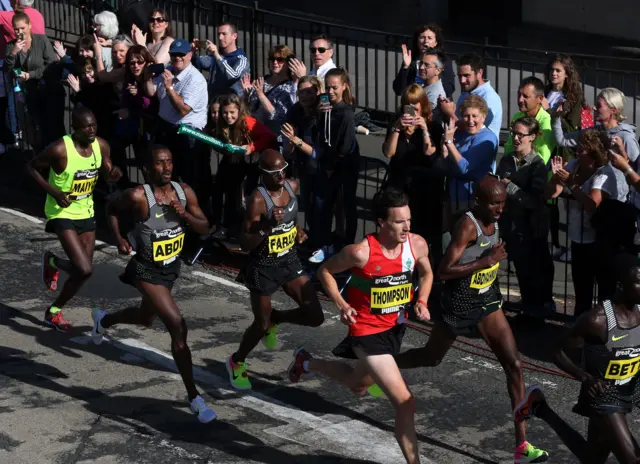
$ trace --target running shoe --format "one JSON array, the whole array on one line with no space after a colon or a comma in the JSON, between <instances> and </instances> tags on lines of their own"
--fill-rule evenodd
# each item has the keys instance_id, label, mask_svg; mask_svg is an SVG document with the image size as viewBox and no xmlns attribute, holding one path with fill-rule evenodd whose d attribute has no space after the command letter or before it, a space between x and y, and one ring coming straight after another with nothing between
<instances>
[{"instance_id":1,"label":"running shoe","mask_svg":"<svg viewBox=\"0 0 640 464\"><path fill-rule=\"evenodd\" d=\"M311 353L308 353L302 346L294 351L293 356L293 360L288 369L289 378L292 383L297 383L302 375L309 372L304 369L304 362L312 359Z\"/></svg>"},{"instance_id":2,"label":"running shoe","mask_svg":"<svg viewBox=\"0 0 640 464\"><path fill-rule=\"evenodd\" d=\"M71 332L73 327L71 323L68 322L63 318L62 311L60 311L54 314L50 313L48 308L45 312L44 319L45 324L55 328L59 331L64 332Z\"/></svg>"},{"instance_id":3,"label":"running shoe","mask_svg":"<svg viewBox=\"0 0 640 464\"><path fill-rule=\"evenodd\" d=\"M525 441L524 447L517 447L514 451L514 463L537 463L546 462L549 456L547 452L543 450L537 448L531 444Z\"/></svg>"},{"instance_id":4,"label":"running shoe","mask_svg":"<svg viewBox=\"0 0 640 464\"><path fill-rule=\"evenodd\" d=\"M262 340L263 343L267 349L272 350L276 349L277 345L277 333L279 326L278 324L272 324L267 330Z\"/></svg>"},{"instance_id":5,"label":"running shoe","mask_svg":"<svg viewBox=\"0 0 640 464\"><path fill-rule=\"evenodd\" d=\"M190 407L193 412L197 415L198 419L201 423L207 423L213 421L217 417L216 413L206 405L204 399L198 394L190 403Z\"/></svg>"},{"instance_id":6,"label":"running shoe","mask_svg":"<svg viewBox=\"0 0 640 464\"><path fill-rule=\"evenodd\" d=\"M92 317L94 325L91 334L91 338L95 345L99 345L102 343L104 335L105 330L100 323L102 319L107 313L95 307L92 311Z\"/></svg>"},{"instance_id":7,"label":"running shoe","mask_svg":"<svg viewBox=\"0 0 640 464\"><path fill-rule=\"evenodd\" d=\"M51 258L55 255L49 251L45 251L42 256L42 277L45 287L50 291L57 291L57 282L59 275L59 269L54 268L50 263Z\"/></svg>"},{"instance_id":8,"label":"running shoe","mask_svg":"<svg viewBox=\"0 0 640 464\"><path fill-rule=\"evenodd\" d=\"M237 363L232 360L232 355L226 360L226 366L229 377L230 382L233 387L238 390L249 390L253 388L246 372L246 362L239 362Z\"/></svg>"},{"instance_id":9,"label":"running shoe","mask_svg":"<svg viewBox=\"0 0 640 464\"><path fill-rule=\"evenodd\" d=\"M334 250L333 246L325 246L320 248L313 252L312 256L309 258L309 262L316 264L322 263L326 259L327 259L334 254Z\"/></svg>"},{"instance_id":10,"label":"running shoe","mask_svg":"<svg viewBox=\"0 0 640 464\"><path fill-rule=\"evenodd\" d=\"M517 404L513 412L515 422L518 423L529 419L535 415L535 409L546 400L540 388L535 385L527 387L524 398Z\"/></svg>"},{"instance_id":11,"label":"running shoe","mask_svg":"<svg viewBox=\"0 0 640 464\"><path fill-rule=\"evenodd\" d=\"M372 398L377 398L381 397L384 393L380 387L376 384L375 383L373 384L367 388L367 391Z\"/></svg>"}]
</instances>

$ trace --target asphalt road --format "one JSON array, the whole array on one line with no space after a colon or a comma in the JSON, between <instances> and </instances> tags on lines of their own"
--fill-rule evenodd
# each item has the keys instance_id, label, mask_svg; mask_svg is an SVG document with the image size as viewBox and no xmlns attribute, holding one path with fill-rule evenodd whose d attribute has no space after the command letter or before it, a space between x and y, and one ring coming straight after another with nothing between
<instances>
[{"instance_id":1,"label":"asphalt road","mask_svg":"<svg viewBox=\"0 0 640 464\"><path fill-rule=\"evenodd\" d=\"M247 291L224 275L198 266L185 267L174 292L187 322L197 381L207 400L218 413L218 420L208 425L199 424L187 407L185 393L169 352L169 338L159 321L150 330L123 326L110 331L108 339L99 347L90 343L86 335L91 327L90 308L118 309L138 302L136 291L119 283L118 276L126 262L110 246L98 245L94 275L64 314L76 326L73 334L63 334L42 326L41 317L53 295L46 292L40 280L40 257L43 249L61 250L53 236L46 234L38 220L21 218L9 210L0 210L0 274L4 288L0 306L0 463L146 463L236 463L328 463L403 462L393 436L393 411L387 399L356 398L343 388L317 376L292 386L284 375L293 350L302 343L315 355L330 358L330 351L345 335L345 329L337 320L335 308L325 303L326 324L316 329L282 326L279 349L267 351L260 345L248 360L255 391L241 394L230 391L223 360L234 351L250 319ZM502 370L480 339L461 339L439 367L404 372L419 405L416 420L424 462L453 463L484 462L509 462L513 442L512 423ZM579 384L549 371L549 349L563 329L553 324L531 328L515 318L512 322L525 363L527 383L543 384L549 400L583 434L586 422L570 412ZM529 429L529 440L551 452L551 462L576 462L568 451L543 423L533 420ZM425 333L410 329L405 338L404 348L420 346L428 340ZM275 295L276 307L289 307L292 303L282 294ZM634 415L631 424L637 434L638 425Z\"/></svg>"}]
</instances>

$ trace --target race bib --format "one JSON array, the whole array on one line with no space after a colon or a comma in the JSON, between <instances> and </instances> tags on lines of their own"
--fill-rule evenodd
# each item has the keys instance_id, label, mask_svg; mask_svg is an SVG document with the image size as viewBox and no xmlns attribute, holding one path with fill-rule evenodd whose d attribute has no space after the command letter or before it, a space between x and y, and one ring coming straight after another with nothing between
<instances>
[{"instance_id":1,"label":"race bib","mask_svg":"<svg viewBox=\"0 0 640 464\"><path fill-rule=\"evenodd\" d=\"M76 171L73 179L69 196L70 200L82 200L92 195L98 180L98 169L91 169L89 170L84 170Z\"/></svg>"},{"instance_id":2,"label":"race bib","mask_svg":"<svg viewBox=\"0 0 640 464\"><path fill-rule=\"evenodd\" d=\"M184 239L185 235L181 226L174 229L169 229L152 233L152 243L153 259L156 264L163 266L167 265L175 261L181 252L184 244Z\"/></svg>"},{"instance_id":3,"label":"race bib","mask_svg":"<svg viewBox=\"0 0 640 464\"><path fill-rule=\"evenodd\" d=\"M371 313L377 315L396 313L404 310L411 300L412 285L411 278L412 273L408 271L407 272L384 276L376 277L372 277L372 283L370 293L370 305Z\"/></svg>"},{"instance_id":4,"label":"race bib","mask_svg":"<svg viewBox=\"0 0 640 464\"><path fill-rule=\"evenodd\" d=\"M483 293L487 291L496 279L498 273L499 267L499 263L496 263L495 265L489 268L476 271L472 276L471 280L470 287L471 288L479 290L479 293Z\"/></svg>"},{"instance_id":5,"label":"race bib","mask_svg":"<svg viewBox=\"0 0 640 464\"><path fill-rule=\"evenodd\" d=\"M611 360L608 365L604 376L606 380L615 380L617 385L623 384L629 381L637 374L640 363L640 357L636 357L634 358L619 360Z\"/></svg>"},{"instance_id":6,"label":"race bib","mask_svg":"<svg viewBox=\"0 0 640 464\"><path fill-rule=\"evenodd\" d=\"M269 254L281 256L290 250L295 244L297 233L297 228L290 225L286 225L287 228L292 227L291 229L280 233L273 233L268 238L268 246Z\"/></svg>"}]
</instances>

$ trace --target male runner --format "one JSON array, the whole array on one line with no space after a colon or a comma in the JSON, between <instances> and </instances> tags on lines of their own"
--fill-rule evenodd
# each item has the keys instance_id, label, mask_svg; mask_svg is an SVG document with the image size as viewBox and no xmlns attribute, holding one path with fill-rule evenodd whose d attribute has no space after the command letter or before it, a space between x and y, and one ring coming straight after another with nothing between
<instances>
[{"instance_id":1,"label":"male runner","mask_svg":"<svg viewBox=\"0 0 640 464\"><path fill-rule=\"evenodd\" d=\"M94 342L100 345L105 330L116 324L130 324L150 327L157 314L167 328L171 337L171 351L186 388L191 409L203 424L216 418L215 412L207 407L195 386L193 378L191 353L187 343L187 326L178 306L172 297L171 291L180 271L180 255L184 244L186 225L200 235L208 230L209 224L199 206L196 195L188 185L171 181L173 169L172 154L165 146L154 145L145 168L145 178L150 183L128 189L107 205L109 225L118 242L118 249L121 254L129 255L133 249L137 253L131 258L121 278L123 282L136 287L142 295L140 307L130 307L111 314L95 309L91 312L94 323L92 337ZM132 217L136 222L135 228L127 239L120 234L119 217Z\"/></svg>"},{"instance_id":2,"label":"male runner","mask_svg":"<svg viewBox=\"0 0 640 464\"><path fill-rule=\"evenodd\" d=\"M410 232L411 214L406 195L400 190L389 188L375 195L372 207L381 231L369 235L359 243L345 247L340 253L327 261L317 272L325 290L341 312L341 321L349 326L348 337L332 351L336 356L358 359L354 368L343 362L321 360L313 357L302 347L294 351L294 360L289 369L290 380L296 383L305 372L320 372L343 384L360 395L375 381L382 389L395 407L395 435L407 462L412 464L420 462L414 421L415 401L402 376L393 356L399 352L405 329L406 308L414 299L412 277L414 269L418 269L420 278L418 293L414 309L420 319L429 320L427 301L432 287L433 277L428 255L428 246L423 238ZM352 271L345 301L333 275L349 269Z\"/></svg>"},{"instance_id":3,"label":"male runner","mask_svg":"<svg viewBox=\"0 0 640 464\"><path fill-rule=\"evenodd\" d=\"M486 176L476 184L473 208L458 220L453 231L452 238L438 269L438 278L444 281L441 300L443 312L436 319L431 335L425 347L409 350L394 357L400 369L439 365L458 335L472 332L476 327L501 364L507 377L507 385L513 408L525 395L525 386L517 349L511 329L501 308L502 299L497 280L499 264L507 255L503 244L499 239L497 222L503 210L506 198L505 188L496 177ZM524 422L515 426L516 444L514 462L545 462L548 458L548 453L535 447L526 441Z\"/></svg>"},{"instance_id":4,"label":"male runner","mask_svg":"<svg viewBox=\"0 0 640 464\"><path fill-rule=\"evenodd\" d=\"M314 288L309 279L304 273L295 246L308 238L305 231L297 225L298 204L296 198L299 187L298 181L285 179L285 171L288 165L279 151L268 149L261 153L259 166L262 176L262 184L249 197L240 243L243 249L250 251L249 262L244 273L244 281L250 292L251 307L254 315L254 321L245 332L238 350L227 359L226 365L232 387L241 390L248 390L252 387L247 375L245 359L261 339L269 350L276 347L278 324L287 323L315 327L322 325L324 316ZM280 287L294 300L299 308L284 311L272 309L271 297Z\"/></svg>"},{"instance_id":5,"label":"male runner","mask_svg":"<svg viewBox=\"0 0 640 464\"><path fill-rule=\"evenodd\" d=\"M43 267L42 274L44 283L48 290L56 291L60 268L70 275L57 298L45 312L44 322L58 330L68 332L72 330L72 325L63 318L62 309L69 300L76 294L87 279L91 276L95 239L96 222L94 216L93 192L97 183L99 172L111 181L117 181L122 175L120 169L112 166L109 146L106 141L96 136L97 130L96 118L91 111L83 107L78 107L72 113L72 125L74 132L53 143L31 161L28 166L28 171L42 189L46 191L45 213L47 218L45 231L56 234L69 260L61 258L46 250L42 260ZM40 173L41 168L49 171L48 182Z\"/></svg>"},{"instance_id":6,"label":"male runner","mask_svg":"<svg viewBox=\"0 0 640 464\"><path fill-rule=\"evenodd\" d=\"M568 424L550 407L538 386L528 388L526 398L515 408L514 415L516 421L526 420L534 416L541 418L551 427L580 462L599 464L606 462L611 451L620 463L628 464L640 462L640 449L629 428L626 416L632 411L635 390L638 386L638 375L640 359L640 264L636 256L623 255L616 259L612 272L619 272L621 276L622 294L619 303L613 305L611 301L604 301L580 317L570 331L563 345L556 354L556 364L566 372L581 381L582 385L578 401L572 411L589 418L588 436L586 440ZM584 350L584 368L577 366L566 352L582 346Z\"/></svg>"}]
</instances>

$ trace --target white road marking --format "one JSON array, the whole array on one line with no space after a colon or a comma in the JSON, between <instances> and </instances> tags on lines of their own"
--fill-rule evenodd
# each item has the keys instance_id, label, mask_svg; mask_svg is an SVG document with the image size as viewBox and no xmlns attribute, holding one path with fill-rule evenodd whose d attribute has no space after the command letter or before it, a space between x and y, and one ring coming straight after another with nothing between
<instances>
[{"instance_id":1,"label":"white road marking","mask_svg":"<svg viewBox=\"0 0 640 464\"><path fill-rule=\"evenodd\" d=\"M44 222L40 219L22 212L7 208L1 207L0 206L0 211L3 211L10 214L20 217L29 221L33 223L40 224Z\"/></svg>"},{"instance_id":2,"label":"white road marking","mask_svg":"<svg viewBox=\"0 0 640 464\"><path fill-rule=\"evenodd\" d=\"M190 273L193 275L202 277L208 280L214 281L221 284L246 291L249 291L245 286L229 280L213 275L209 274L199 271L194 271Z\"/></svg>"},{"instance_id":3,"label":"white road marking","mask_svg":"<svg viewBox=\"0 0 640 464\"><path fill-rule=\"evenodd\" d=\"M355 420L347 420L341 423L335 423L293 407L261 393L250 391L239 393L229 388L227 379L214 374L199 367L193 366L194 377L199 384L215 388L218 394L227 399L227 403L232 402L265 415L289 422L286 433L279 433L283 426L270 429L264 432L290 439L292 435L297 439L304 438L304 443L308 446L321 447L323 439L330 442L325 450L341 455L373 461L382 464L393 464L405 461L393 434ZM174 360L171 355L135 339L124 339L120 340L106 335L105 340L120 349L167 369L177 372ZM72 341L83 344L88 336L82 337L73 337ZM432 464L434 462L421 455L421 462Z\"/></svg>"}]
</instances>

